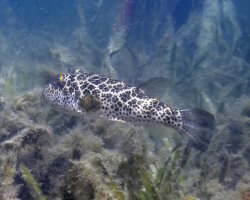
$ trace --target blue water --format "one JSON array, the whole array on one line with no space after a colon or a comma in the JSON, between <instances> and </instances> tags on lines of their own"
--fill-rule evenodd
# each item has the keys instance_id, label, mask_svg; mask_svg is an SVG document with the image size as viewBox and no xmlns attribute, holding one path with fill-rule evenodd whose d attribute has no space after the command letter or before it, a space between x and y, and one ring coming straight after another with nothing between
<instances>
[{"instance_id":1,"label":"blue water","mask_svg":"<svg viewBox=\"0 0 250 200\"><path fill-rule=\"evenodd\" d=\"M250 4L248 0L206 0L202 1L168 0L97 0L93 1L83 0L46 0L1 0L0 5L0 162L0 199L10 199L9 193L22 200L41 198L24 177L20 164L24 164L37 182L43 196L47 199L101 199L101 195L105 193L104 199L168 199L185 199L192 198L209 200L226 199L250 199L249 173L250 159L250 16ZM175 108L200 108L214 114L216 122L216 131L207 150L203 153L187 146L187 137L183 138L171 130L160 126L140 125L135 127L130 124L95 119L91 122L54 111L41 101L41 90L60 73L72 72L78 68L85 72L101 74L124 81L129 84L142 87L149 96L157 98ZM177 146L181 141L182 147Z\"/></svg>"}]
</instances>

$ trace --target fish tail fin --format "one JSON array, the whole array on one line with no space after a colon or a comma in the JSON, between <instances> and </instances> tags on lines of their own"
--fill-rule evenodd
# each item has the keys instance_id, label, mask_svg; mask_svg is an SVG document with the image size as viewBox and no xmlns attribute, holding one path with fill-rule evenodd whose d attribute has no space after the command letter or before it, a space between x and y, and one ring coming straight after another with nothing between
<instances>
[{"instance_id":1,"label":"fish tail fin","mask_svg":"<svg viewBox=\"0 0 250 200\"><path fill-rule=\"evenodd\" d=\"M179 110L181 114L182 122L182 126L180 130L176 130L187 135L189 144L190 144L195 148L199 150L205 152L215 131L215 127L214 116L208 112L204 110L200 109L187 109L185 110Z\"/></svg>"}]
</instances>

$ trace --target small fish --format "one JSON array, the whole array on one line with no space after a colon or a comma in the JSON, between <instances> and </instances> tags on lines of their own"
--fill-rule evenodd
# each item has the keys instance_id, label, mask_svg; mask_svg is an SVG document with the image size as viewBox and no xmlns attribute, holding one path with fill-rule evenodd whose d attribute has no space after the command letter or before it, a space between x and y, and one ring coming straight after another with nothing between
<instances>
[{"instance_id":1,"label":"small fish","mask_svg":"<svg viewBox=\"0 0 250 200\"><path fill-rule=\"evenodd\" d=\"M147 96L145 92L139 88L127 84L121 81L106 77L101 75L84 73L76 69L75 73L63 73L58 75L55 81L51 82L43 91L42 95L45 102L58 110L68 114L80 116L97 116L112 120L116 120L128 122L144 122L161 124L165 126L174 128L178 133L188 135L189 141L192 146L202 151L206 150L214 131L214 117L209 113L200 109L188 109L184 110L178 109L172 109L171 107L157 99Z\"/></svg>"}]
</instances>

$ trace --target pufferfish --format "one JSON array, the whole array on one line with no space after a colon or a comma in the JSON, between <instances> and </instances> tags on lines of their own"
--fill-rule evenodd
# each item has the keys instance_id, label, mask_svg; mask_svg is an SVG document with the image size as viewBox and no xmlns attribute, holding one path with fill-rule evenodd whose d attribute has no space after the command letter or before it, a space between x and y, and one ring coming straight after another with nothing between
<instances>
[{"instance_id":1,"label":"pufferfish","mask_svg":"<svg viewBox=\"0 0 250 200\"><path fill-rule=\"evenodd\" d=\"M44 101L55 109L71 115L90 117L97 116L112 120L117 120L125 122L138 122L157 123L174 129L182 135L186 134L191 145L197 149L204 151L206 150L214 131L214 119L213 115L202 109L174 109L156 98L151 98L141 89L118 80L106 77L102 75L84 73L78 70L73 73L62 73L58 75L54 81L44 88L42 95Z\"/></svg>"}]
</instances>

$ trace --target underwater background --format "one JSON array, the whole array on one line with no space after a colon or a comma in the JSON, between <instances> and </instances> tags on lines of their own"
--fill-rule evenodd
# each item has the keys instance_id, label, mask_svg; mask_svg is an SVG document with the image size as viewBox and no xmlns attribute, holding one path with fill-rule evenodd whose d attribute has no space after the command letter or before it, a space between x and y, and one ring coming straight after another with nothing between
<instances>
[{"instance_id":1,"label":"underwater background","mask_svg":"<svg viewBox=\"0 0 250 200\"><path fill-rule=\"evenodd\" d=\"M35 0L0 0L0 200L26 200L39 199L88 200L92 199L174 200L250 200L250 30L250 0L244 0L124 0ZM175 108L202 108L213 114L216 120L216 131L206 152L201 152L189 147L176 131L161 126L148 124L134 127L130 124L94 118L90 123L83 119L63 114L52 109L43 103L41 99L42 88L60 73L73 71L78 68L85 72L102 74L135 85L142 85L148 94L159 99Z\"/></svg>"}]
</instances>

